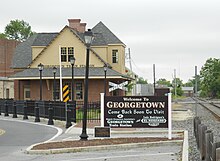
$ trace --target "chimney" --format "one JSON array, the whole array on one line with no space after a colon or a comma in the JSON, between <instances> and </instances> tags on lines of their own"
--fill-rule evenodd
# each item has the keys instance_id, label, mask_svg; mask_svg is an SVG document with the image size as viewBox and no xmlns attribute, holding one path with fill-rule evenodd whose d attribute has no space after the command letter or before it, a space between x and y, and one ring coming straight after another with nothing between
<instances>
[{"instance_id":1,"label":"chimney","mask_svg":"<svg viewBox=\"0 0 220 161\"><path fill-rule=\"evenodd\" d=\"M79 32L80 32L84 33L86 28L86 23L80 23L81 19L68 19L69 23L69 27L70 27Z\"/></svg>"}]
</instances>

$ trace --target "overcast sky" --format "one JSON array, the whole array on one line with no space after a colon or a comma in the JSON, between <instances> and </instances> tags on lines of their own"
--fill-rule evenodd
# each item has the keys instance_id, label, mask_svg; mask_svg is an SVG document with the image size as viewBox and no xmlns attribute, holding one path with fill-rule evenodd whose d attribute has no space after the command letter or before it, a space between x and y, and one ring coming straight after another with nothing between
<instances>
[{"instance_id":1,"label":"overcast sky","mask_svg":"<svg viewBox=\"0 0 220 161\"><path fill-rule=\"evenodd\" d=\"M137 74L150 82L153 82L153 64L156 64L156 79L165 78L168 80L172 80L174 73L174 69L176 69L176 75L185 82L194 76L194 69L197 65L199 70L208 58L219 58L220 54L220 0L61 0L21 0L17 1L13 0L2 0L0 7L0 33L4 32L5 26L12 20L16 19L23 20L29 23L33 31L38 32L59 32L68 23L67 19L74 18L80 18L82 22L87 23L87 27L91 28L101 21L121 40L127 45L126 52L128 54L128 47L131 50L132 68Z\"/></svg>"}]
</instances>

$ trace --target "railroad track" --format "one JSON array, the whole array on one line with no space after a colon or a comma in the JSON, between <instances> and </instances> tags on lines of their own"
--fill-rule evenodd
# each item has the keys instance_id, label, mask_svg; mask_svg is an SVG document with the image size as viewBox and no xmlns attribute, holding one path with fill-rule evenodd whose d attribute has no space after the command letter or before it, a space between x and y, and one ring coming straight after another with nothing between
<instances>
[{"instance_id":1,"label":"railroad track","mask_svg":"<svg viewBox=\"0 0 220 161\"><path fill-rule=\"evenodd\" d=\"M198 98L193 98L194 101L203 107L207 109L220 119L220 101L214 101Z\"/></svg>"}]
</instances>

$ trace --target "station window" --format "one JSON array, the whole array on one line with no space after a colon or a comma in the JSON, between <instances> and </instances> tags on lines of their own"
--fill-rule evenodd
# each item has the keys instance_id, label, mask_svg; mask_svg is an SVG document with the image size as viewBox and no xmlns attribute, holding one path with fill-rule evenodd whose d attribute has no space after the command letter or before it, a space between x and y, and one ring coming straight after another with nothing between
<instances>
[{"instance_id":1,"label":"station window","mask_svg":"<svg viewBox=\"0 0 220 161\"><path fill-rule=\"evenodd\" d=\"M70 62L70 58L74 56L74 47L61 47L61 62Z\"/></svg>"},{"instance_id":2,"label":"station window","mask_svg":"<svg viewBox=\"0 0 220 161\"><path fill-rule=\"evenodd\" d=\"M24 88L24 100L30 100L31 96L30 87L29 85L25 85Z\"/></svg>"},{"instance_id":3,"label":"station window","mask_svg":"<svg viewBox=\"0 0 220 161\"><path fill-rule=\"evenodd\" d=\"M61 62L66 62L67 60L67 52L66 47L61 47Z\"/></svg>"},{"instance_id":4,"label":"station window","mask_svg":"<svg viewBox=\"0 0 220 161\"><path fill-rule=\"evenodd\" d=\"M68 47L68 62L70 62L70 60L74 55L74 48L72 47Z\"/></svg>"},{"instance_id":5,"label":"station window","mask_svg":"<svg viewBox=\"0 0 220 161\"><path fill-rule=\"evenodd\" d=\"M112 63L118 63L118 50L112 50Z\"/></svg>"},{"instance_id":6,"label":"station window","mask_svg":"<svg viewBox=\"0 0 220 161\"><path fill-rule=\"evenodd\" d=\"M82 87L83 89L82 84L81 82L76 82L76 99L78 100L83 99L83 90Z\"/></svg>"}]
</instances>

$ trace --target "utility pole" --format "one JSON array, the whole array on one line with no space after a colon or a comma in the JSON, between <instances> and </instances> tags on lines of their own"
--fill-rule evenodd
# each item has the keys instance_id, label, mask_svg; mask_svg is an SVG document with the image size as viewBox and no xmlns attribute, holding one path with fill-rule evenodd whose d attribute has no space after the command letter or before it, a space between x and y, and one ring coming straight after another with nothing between
<instances>
[{"instance_id":1,"label":"utility pole","mask_svg":"<svg viewBox=\"0 0 220 161\"><path fill-rule=\"evenodd\" d=\"M197 78L197 66L195 66L195 94L197 98L198 85Z\"/></svg>"},{"instance_id":2,"label":"utility pole","mask_svg":"<svg viewBox=\"0 0 220 161\"><path fill-rule=\"evenodd\" d=\"M155 79L156 81L155 74L155 64L153 64L153 72L154 84L154 97L155 95L155 86L156 84Z\"/></svg>"},{"instance_id":3,"label":"utility pole","mask_svg":"<svg viewBox=\"0 0 220 161\"><path fill-rule=\"evenodd\" d=\"M177 93L177 87L176 74L176 69L174 69L174 82L175 94L174 94L176 97Z\"/></svg>"},{"instance_id":4,"label":"utility pole","mask_svg":"<svg viewBox=\"0 0 220 161\"><path fill-rule=\"evenodd\" d=\"M132 68L131 59L130 48L128 48L128 56L130 68L130 71L132 72L132 76L133 74Z\"/></svg>"},{"instance_id":5,"label":"utility pole","mask_svg":"<svg viewBox=\"0 0 220 161\"><path fill-rule=\"evenodd\" d=\"M195 112L197 117L198 111L198 106L197 93L197 89L198 91L197 86L198 86L197 83L197 66L195 66L195 92L196 102L195 106L196 104L196 111Z\"/></svg>"}]
</instances>

